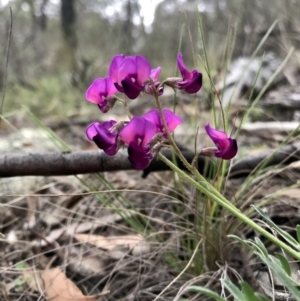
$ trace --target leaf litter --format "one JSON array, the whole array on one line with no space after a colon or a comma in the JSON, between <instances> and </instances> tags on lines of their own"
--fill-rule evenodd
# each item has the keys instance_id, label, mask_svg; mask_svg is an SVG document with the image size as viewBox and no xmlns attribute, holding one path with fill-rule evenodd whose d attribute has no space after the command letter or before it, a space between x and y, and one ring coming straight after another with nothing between
<instances>
[{"instance_id":1,"label":"leaf litter","mask_svg":"<svg viewBox=\"0 0 300 301\"><path fill-rule=\"evenodd\" d=\"M101 296L105 295L109 293L109 291L104 292L101 294L89 296L85 296L79 288L75 285L73 281L66 277L65 273L58 267L50 269L46 269L45 271L27 273L26 276L31 281L31 285L36 291L40 291L41 295L45 296L46 300L53 301L96 301Z\"/></svg>"},{"instance_id":2,"label":"leaf litter","mask_svg":"<svg viewBox=\"0 0 300 301\"><path fill-rule=\"evenodd\" d=\"M104 179L113 184L135 207L137 212L125 206L121 207L118 192L109 192L106 186L92 175L81 177L52 177L25 189L33 192L29 196L9 197L2 196L0 216L1 220L1 233L5 236L0 238L0 290L4 301L63 300L139 300L152 301L174 278L186 264L194 249L188 249L184 243L189 235L189 229L194 229L196 216L202 209L195 202L196 192L183 182L181 190L175 191L172 181L173 177L171 172L152 174L144 181L139 173L132 171L126 172L122 171L113 173L103 173ZM264 205L266 212L278 223L291 230L300 221L298 216L299 200L299 188L294 186L300 177L297 163L295 163L289 167L278 172L268 173L260 180L249 186L243 197L239 201L246 210L250 204L257 204L272 195L272 201ZM251 255L237 245L232 250L232 242L224 238L218 250L219 256L207 272L197 274L189 271L172 286L160 299L171 301L179 299L180 288L185 287L187 283L205 285L217 291L221 289L218 281L224 272L235 280L234 270L250 283L254 283L253 276L259 269L255 259L246 257ZM242 178L227 182L226 197L233 199L236 192L246 179ZM131 220L138 220L143 226L144 233L138 233L130 225ZM105 191L102 195L84 193L88 192L82 182L83 180L98 191ZM241 226L237 232L249 238L255 234ZM119 214L113 209L113 205L117 205L121 212L126 214ZM292 187L280 193L275 193L287 187ZM140 220L140 216L146 217L146 221ZM236 222L229 219L227 225ZM199 252L198 258L202 258L203 253ZM267 245L270 251L274 251L271 246ZM183 110L188 111L188 103Z\"/></svg>"}]
</instances>

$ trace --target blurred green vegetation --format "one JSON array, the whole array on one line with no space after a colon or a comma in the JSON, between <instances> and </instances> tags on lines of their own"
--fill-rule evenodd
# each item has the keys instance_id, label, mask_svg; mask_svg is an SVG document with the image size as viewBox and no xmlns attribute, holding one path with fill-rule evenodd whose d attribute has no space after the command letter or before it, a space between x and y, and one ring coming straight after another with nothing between
<instances>
[{"instance_id":1,"label":"blurred green vegetation","mask_svg":"<svg viewBox=\"0 0 300 301\"><path fill-rule=\"evenodd\" d=\"M278 25L260 52L271 51L284 57L290 46L296 47L296 57L300 47L299 35L300 21L298 17L300 13L300 0L252 0L163 0L156 7L153 23L146 28L141 10L146 5L144 0L116 0L112 1L102 0L63 0L59 1L47 0L12 0L5 5L0 0L0 32L1 38L0 83L2 84L10 19L9 6L13 13L13 33L11 39L10 55L4 112L18 109L22 103L27 105L40 117L56 114L67 116L73 109L77 109L84 105L84 92L94 78L106 76L111 58L118 53L139 53L145 55L151 62L153 67L162 66L162 78L175 75L176 68L175 64L180 42L180 34L183 29L182 42L180 48L184 55L188 68L199 68L205 73L201 60L203 56L203 50L199 40L198 9L203 23L205 41L212 74L218 74L224 66L228 32L232 32L232 59L242 55L249 56L275 19L279 19Z\"/></svg>"}]
</instances>

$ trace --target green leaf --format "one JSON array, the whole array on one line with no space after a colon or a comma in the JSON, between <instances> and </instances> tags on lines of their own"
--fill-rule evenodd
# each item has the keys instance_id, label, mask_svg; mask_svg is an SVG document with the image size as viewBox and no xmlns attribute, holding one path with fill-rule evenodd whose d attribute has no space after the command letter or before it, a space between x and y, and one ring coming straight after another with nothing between
<instances>
[{"instance_id":1,"label":"green leaf","mask_svg":"<svg viewBox=\"0 0 300 301\"><path fill-rule=\"evenodd\" d=\"M260 208L254 205L251 206L266 220L268 224L274 228L281 237L285 239L288 243L298 250L300 250L300 245L297 240L296 240L287 232L283 230L274 223Z\"/></svg>"},{"instance_id":2,"label":"green leaf","mask_svg":"<svg viewBox=\"0 0 300 301\"><path fill-rule=\"evenodd\" d=\"M187 290L203 294L214 299L218 301L227 301L227 300L223 298L216 293L209 289L199 286L191 286L187 288Z\"/></svg>"},{"instance_id":3,"label":"green leaf","mask_svg":"<svg viewBox=\"0 0 300 301\"><path fill-rule=\"evenodd\" d=\"M287 275L291 277L291 270L288 260L281 254L280 253L276 253L276 255L280 262L280 264L285 272L287 273Z\"/></svg>"},{"instance_id":4,"label":"green leaf","mask_svg":"<svg viewBox=\"0 0 300 301\"><path fill-rule=\"evenodd\" d=\"M227 237L232 238L236 240L246 247L248 249L251 251L254 251L254 248L250 246L247 240L244 240L237 236L232 234L228 234L230 235L227 235Z\"/></svg>"},{"instance_id":5,"label":"green leaf","mask_svg":"<svg viewBox=\"0 0 300 301\"><path fill-rule=\"evenodd\" d=\"M234 285L231 281L225 280L221 280L221 281L223 284L232 295L235 299L241 301L246 300L244 295L243 294L236 285Z\"/></svg>"},{"instance_id":6,"label":"green leaf","mask_svg":"<svg viewBox=\"0 0 300 301\"><path fill-rule=\"evenodd\" d=\"M264 255L266 257L268 257L268 252L261 240L257 237L255 237L255 242L257 246L261 251Z\"/></svg>"},{"instance_id":7,"label":"green leaf","mask_svg":"<svg viewBox=\"0 0 300 301\"><path fill-rule=\"evenodd\" d=\"M255 293L256 299L258 301L270 301L272 300L267 297L258 293Z\"/></svg>"},{"instance_id":8,"label":"green leaf","mask_svg":"<svg viewBox=\"0 0 300 301\"><path fill-rule=\"evenodd\" d=\"M22 262L17 263L15 267L17 270L20 270L28 268L30 266L24 261L20 261Z\"/></svg>"},{"instance_id":9,"label":"green leaf","mask_svg":"<svg viewBox=\"0 0 300 301\"><path fill-rule=\"evenodd\" d=\"M19 277L14 280L14 284L17 286L24 286L22 285L26 284L27 281L28 280L23 277Z\"/></svg>"},{"instance_id":10,"label":"green leaf","mask_svg":"<svg viewBox=\"0 0 300 301\"><path fill-rule=\"evenodd\" d=\"M270 254L269 259L264 257L260 254L258 254L258 255L263 262L267 265L267 267L271 269L278 278L282 284L286 287L289 292L296 300L300 300L300 291L295 287L295 283L287 274L283 269L276 264L276 260L279 260L271 255Z\"/></svg>"},{"instance_id":11,"label":"green leaf","mask_svg":"<svg viewBox=\"0 0 300 301\"><path fill-rule=\"evenodd\" d=\"M253 289L247 282L244 281L240 282L240 283L242 290L243 293L245 297L245 300L250 301L257 301L257 299L254 293Z\"/></svg>"},{"instance_id":12,"label":"green leaf","mask_svg":"<svg viewBox=\"0 0 300 301\"><path fill-rule=\"evenodd\" d=\"M297 225L296 227L297 239L300 244L300 225Z\"/></svg>"}]
</instances>

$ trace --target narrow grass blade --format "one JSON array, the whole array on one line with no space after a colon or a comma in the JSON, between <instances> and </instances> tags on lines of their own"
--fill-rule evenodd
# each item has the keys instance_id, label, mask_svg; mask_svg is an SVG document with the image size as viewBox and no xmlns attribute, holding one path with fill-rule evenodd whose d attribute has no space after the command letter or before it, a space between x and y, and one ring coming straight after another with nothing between
<instances>
[{"instance_id":1,"label":"narrow grass blade","mask_svg":"<svg viewBox=\"0 0 300 301\"><path fill-rule=\"evenodd\" d=\"M258 237L255 237L254 242L255 240L256 245L261 251L264 255L266 257L268 257L268 252L266 248L262 242Z\"/></svg>"},{"instance_id":2,"label":"narrow grass blade","mask_svg":"<svg viewBox=\"0 0 300 301\"><path fill-rule=\"evenodd\" d=\"M260 258L274 273L279 279L282 284L286 287L289 292L296 300L300 300L300 291L295 287L295 283L285 272L282 268L280 265L280 267L276 264L274 259L277 259L270 255L269 259L268 259L264 257L259 254L257 254Z\"/></svg>"},{"instance_id":3,"label":"narrow grass blade","mask_svg":"<svg viewBox=\"0 0 300 301\"><path fill-rule=\"evenodd\" d=\"M247 300L243 294L236 285L234 285L231 281L225 280L221 280L222 283L226 288L232 295L235 299L241 301L245 301Z\"/></svg>"},{"instance_id":4,"label":"narrow grass blade","mask_svg":"<svg viewBox=\"0 0 300 301\"><path fill-rule=\"evenodd\" d=\"M300 225L297 225L296 227L297 239L300 244Z\"/></svg>"},{"instance_id":5,"label":"narrow grass blade","mask_svg":"<svg viewBox=\"0 0 300 301\"><path fill-rule=\"evenodd\" d=\"M223 298L216 293L209 289L203 287L197 286L191 286L186 289L189 291L191 291L195 292L200 293L207 296L212 298L218 301L225 301L227 300Z\"/></svg>"},{"instance_id":6,"label":"narrow grass blade","mask_svg":"<svg viewBox=\"0 0 300 301\"><path fill-rule=\"evenodd\" d=\"M272 221L260 208L254 205L251 206L260 214L260 216L264 218L269 225L273 227L276 231L284 240L290 244L295 248L298 250L300 250L300 246L298 242L287 232L283 230Z\"/></svg>"},{"instance_id":7,"label":"narrow grass blade","mask_svg":"<svg viewBox=\"0 0 300 301\"><path fill-rule=\"evenodd\" d=\"M250 301L257 301L257 299L253 290L253 289L247 282L243 281L239 283L241 284L240 285L242 289L242 291L245 297L245 300Z\"/></svg>"},{"instance_id":8,"label":"narrow grass blade","mask_svg":"<svg viewBox=\"0 0 300 301\"><path fill-rule=\"evenodd\" d=\"M287 259L286 258L286 257L279 253L276 253L277 258L278 258L283 269L287 274L289 276L291 276L291 270L290 265Z\"/></svg>"}]
</instances>

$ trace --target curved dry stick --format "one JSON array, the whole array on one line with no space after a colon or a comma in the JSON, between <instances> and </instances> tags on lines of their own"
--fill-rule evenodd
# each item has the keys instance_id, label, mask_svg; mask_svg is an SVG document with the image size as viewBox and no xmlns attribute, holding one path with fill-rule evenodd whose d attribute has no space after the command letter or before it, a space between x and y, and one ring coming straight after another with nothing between
<instances>
[{"instance_id":1,"label":"curved dry stick","mask_svg":"<svg viewBox=\"0 0 300 301\"><path fill-rule=\"evenodd\" d=\"M11 153L0 155L0 177L29 176L53 176L81 174L108 171L125 170L132 169L130 162L127 159L125 152L119 152L116 156L110 157L101 151L78 151L76 152L63 152L61 153L57 152L35 153Z\"/></svg>"},{"instance_id":2,"label":"curved dry stick","mask_svg":"<svg viewBox=\"0 0 300 301\"><path fill-rule=\"evenodd\" d=\"M107 156L103 151L86 151L68 152L22 153L9 153L0 155L0 177L31 176L56 176L82 174L102 172L134 169L128 159L127 150L121 150L114 156ZM144 179L150 172L166 170L170 170L162 161L154 159L148 168L142 172ZM191 151L183 151L183 153L191 163L194 155ZM198 163L200 173L204 169L205 159L199 158ZM172 160L172 155L170 151L163 151L167 158ZM184 168L183 164L178 161L179 167Z\"/></svg>"},{"instance_id":3,"label":"curved dry stick","mask_svg":"<svg viewBox=\"0 0 300 301\"><path fill-rule=\"evenodd\" d=\"M286 145L281 148L272 155L274 151L273 149L268 150L256 155L249 156L241 159L234 163L231 169L230 168L230 173L229 178L237 178L247 176L255 169L266 159L265 167L268 167L280 164L284 164L286 165L296 161L300 160L300 142L297 143Z\"/></svg>"},{"instance_id":4,"label":"curved dry stick","mask_svg":"<svg viewBox=\"0 0 300 301\"><path fill-rule=\"evenodd\" d=\"M103 151L88 151L66 152L60 153L56 152L36 153L9 153L0 155L0 177L31 176L61 176L112 171L129 170L134 170L127 158L127 150L121 150L114 156L107 156ZM244 177L248 175L260 164L268 157L265 167L281 164L288 164L300 160L300 142L289 145L286 145L276 152L268 159L274 150L270 150L257 155L247 157L239 160L233 164L230 170L229 178L235 178ZM208 175L214 176L215 164L213 160L203 157L198 157L197 165L198 169L201 174L206 170ZM149 167L143 171L142 177L145 178L152 172L169 170L168 166L158 159L153 159ZM184 149L182 152L187 161L191 163L194 157L194 153ZM162 153L170 160L172 160L172 151L163 149ZM178 157L175 157L179 168L186 169Z\"/></svg>"}]
</instances>

